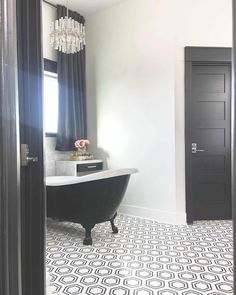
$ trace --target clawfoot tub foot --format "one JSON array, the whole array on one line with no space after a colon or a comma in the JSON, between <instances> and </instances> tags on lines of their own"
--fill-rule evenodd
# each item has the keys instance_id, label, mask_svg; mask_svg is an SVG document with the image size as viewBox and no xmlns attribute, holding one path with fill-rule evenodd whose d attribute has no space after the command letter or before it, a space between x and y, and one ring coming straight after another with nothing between
<instances>
[{"instance_id":1,"label":"clawfoot tub foot","mask_svg":"<svg viewBox=\"0 0 236 295\"><path fill-rule=\"evenodd\" d=\"M86 225L82 227L86 228L85 229L85 237L83 241L83 244L86 245L92 245L92 242L91 231L94 226L95 225L90 226L92 225L88 226Z\"/></svg>"},{"instance_id":2,"label":"clawfoot tub foot","mask_svg":"<svg viewBox=\"0 0 236 295\"><path fill-rule=\"evenodd\" d=\"M116 234L118 233L118 228L115 226L114 221L117 215L117 214L116 212L114 216L110 221L113 233Z\"/></svg>"}]
</instances>

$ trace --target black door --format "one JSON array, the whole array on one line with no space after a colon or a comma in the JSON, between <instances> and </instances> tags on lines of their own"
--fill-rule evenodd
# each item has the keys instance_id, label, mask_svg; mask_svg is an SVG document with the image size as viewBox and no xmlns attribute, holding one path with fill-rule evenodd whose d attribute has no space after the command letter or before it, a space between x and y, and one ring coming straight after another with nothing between
<instances>
[{"instance_id":1,"label":"black door","mask_svg":"<svg viewBox=\"0 0 236 295\"><path fill-rule=\"evenodd\" d=\"M18 60L19 108L21 155L21 226L22 242L21 246L22 286L22 294L27 295L44 295L44 290L45 249L45 205L43 155L43 115L42 82L42 67L41 44L41 0L17 0L17 42Z\"/></svg>"},{"instance_id":2,"label":"black door","mask_svg":"<svg viewBox=\"0 0 236 295\"><path fill-rule=\"evenodd\" d=\"M186 128L188 140L186 147L188 155L186 165L191 165L190 169L186 169L192 172L187 177L188 185L187 194L191 194L192 202L191 201L192 220L204 220L227 219L231 218L231 149L230 145L231 139L230 123L231 117L231 68L230 64L206 65L197 64L192 66L191 80L188 86L190 96L187 97L186 112L188 112L188 119L186 122Z\"/></svg>"}]
</instances>

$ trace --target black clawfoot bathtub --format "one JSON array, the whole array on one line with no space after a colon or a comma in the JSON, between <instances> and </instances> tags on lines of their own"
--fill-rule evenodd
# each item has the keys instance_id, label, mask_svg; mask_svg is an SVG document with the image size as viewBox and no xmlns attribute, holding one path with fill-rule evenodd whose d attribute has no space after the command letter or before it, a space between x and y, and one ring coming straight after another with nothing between
<instances>
[{"instance_id":1,"label":"black clawfoot bathtub","mask_svg":"<svg viewBox=\"0 0 236 295\"><path fill-rule=\"evenodd\" d=\"M129 181L130 175L138 171L135 169L122 169L118 170L108 170L80 177L66 176L54 176L46 178L47 194L47 216L53 218L79 223L84 227L85 231L84 245L92 245L91 231L95 224L107 221L110 221L113 233L118 233L118 228L115 226L114 221L117 214L117 210L123 198Z\"/></svg>"}]
</instances>

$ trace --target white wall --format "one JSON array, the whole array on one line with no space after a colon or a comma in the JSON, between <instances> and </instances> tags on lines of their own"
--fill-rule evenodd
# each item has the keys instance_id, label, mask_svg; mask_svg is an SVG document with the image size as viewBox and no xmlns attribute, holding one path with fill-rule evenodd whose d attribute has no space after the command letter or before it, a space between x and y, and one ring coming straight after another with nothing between
<instances>
[{"instance_id":1,"label":"white wall","mask_svg":"<svg viewBox=\"0 0 236 295\"><path fill-rule=\"evenodd\" d=\"M177 211L185 211L185 164L184 131L184 57L183 46L204 46L227 47L232 47L232 1L228 0L206 0L197 1L181 0L182 15L186 17L178 18L177 17L178 27L175 34L175 53L176 51L175 60L175 123L176 131L175 135L176 139L176 189ZM177 11L178 7L176 2L173 11Z\"/></svg>"},{"instance_id":2,"label":"white wall","mask_svg":"<svg viewBox=\"0 0 236 295\"><path fill-rule=\"evenodd\" d=\"M185 219L184 131L184 46L232 46L231 0L127 0L118 5L87 18L87 82L88 102L89 138L99 149L99 155L103 155L107 159L109 168L130 167L136 167L140 170L138 174L132 177L122 208L123 212L152 218L162 221L174 223L183 223Z\"/></svg>"},{"instance_id":3,"label":"white wall","mask_svg":"<svg viewBox=\"0 0 236 295\"><path fill-rule=\"evenodd\" d=\"M57 59L57 54L56 50L53 49L50 44L50 40L49 36L51 27L51 23L56 19L56 9L53 7L43 2L42 5L42 19L43 43L43 57L48 59L56 61Z\"/></svg>"}]
</instances>

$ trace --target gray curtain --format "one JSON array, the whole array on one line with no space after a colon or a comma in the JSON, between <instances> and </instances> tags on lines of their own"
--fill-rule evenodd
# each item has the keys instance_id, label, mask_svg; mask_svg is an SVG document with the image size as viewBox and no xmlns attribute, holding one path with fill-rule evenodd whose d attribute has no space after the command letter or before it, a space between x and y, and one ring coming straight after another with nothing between
<instances>
[{"instance_id":1,"label":"gray curtain","mask_svg":"<svg viewBox=\"0 0 236 295\"><path fill-rule=\"evenodd\" d=\"M86 91L85 68L85 48L76 54L66 54L58 51L58 72L59 94L58 126L56 150L63 151L70 151L75 149L74 145L75 139L85 139L87 136L86 101ZM75 12L69 11L69 16L83 24L85 23L84 17ZM58 5L57 8L57 19L66 15L66 7Z\"/></svg>"}]
</instances>

